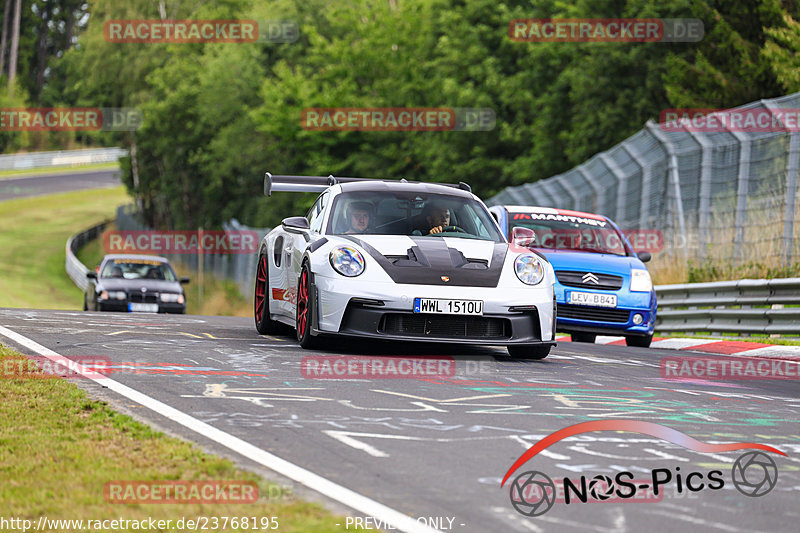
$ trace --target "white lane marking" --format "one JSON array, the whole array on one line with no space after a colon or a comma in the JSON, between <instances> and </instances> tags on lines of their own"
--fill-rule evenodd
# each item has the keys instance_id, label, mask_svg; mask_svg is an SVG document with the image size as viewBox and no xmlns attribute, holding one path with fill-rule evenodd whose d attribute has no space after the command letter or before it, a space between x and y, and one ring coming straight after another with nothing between
<instances>
[{"instance_id":1,"label":"white lane marking","mask_svg":"<svg viewBox=\"0 0 800 533\"><path fill-rule=\"evenodd\" d=\"M614 507L611 512L616 515L613 520L614 524L614 531L623 532L627 531L627 526L625 516L622 507Z\"/></svg>"},{"instance_id":2,"label":"white lane marking","mask_svg":"<svg viewBox=\"0 0 800 533\"><path fill-rule=\"evenodd\" d=\"M551 459L564 461L565 460L569 460L572 458L570 456L559 454L550 450L545 449L540 451L539 454L543 456L547 457ZM530 448L534 443L524 439L518 435L513 435L509 437L510 439L520 443L526 450Z\"/></svg>"},{"instance_id":3,"label":"white lane marking","mask_svg":"<svg viewBox=\"0 0 800 533\"><path fill-rule=\"evenodd\" d=\"M516 440L514 436L507 436L501 435L497 436L475 437L457 437L453 438L441 437L420 437L404 435L375 433L369 433L335 430L323 430L322 432L344 444L379 458L387 458L391 455L353 437L399 440L406 441L446 443L458 443L468 441L502 440L509 439Z\"/></svg>"},{"instance_id":4,"label":"white lane marking","mask_svg":"<svg viewBox=\"0 0 800 533\"><path fill-rule=\"evenodd\" d=\"M228 448L235 452L330 498L366 515L377 518L402 531L428 533L437 531L398 511L329 480L321 476L263 450L243 440L218 429L116 381L96 374L80 366L79 373L105 387L195 432ZM55 362L61 362L65 357L7 328L0 326L0 335Z\"/></svg>"},{"instance_id":5,"label":"white lane marking","mask_svg":"<svg viewBox=\"0 0 800 533\"><path fill-rule=\"evenodd\" d=\"M773 346L751 349L738 352L732 355L743 356L776 357L784 356L788 358L796 358L800 357L800 346L792 345L775 345Z\"/></svg>"},{"instance_id":6,"label":"white lane marking","mask_svg":"<svg viewBox=\"0 0 800 533\"><path fill-rule=\"evenodd\" d=\"M608 336L598 335L595 340L595 344L603 344L603 345L618 341L626 339L625 337L617 336Z\"/></svg>"},{"instance_id":7,"label":"white lane marking","mask_svg":"<svg viewBox=\"0 0 800 533\"><path fill-rule=\"evenodd\" d=\"M682 338L676 338L672 339L665 339L657 341L653 341L651 344L651 348L666 349L673 349L677 350L719 342L719 340Z\"/></svg>"},{"instance_id":8,"label":"white lane marking","mask_svg":"<svg viewBox=\"0 0 800 533\"><path fill-rule=\"evenodd\" d=\"M361 441L352 438L351 435L365 437L404 440L409 440L420 441L425 439L421 437L417 437L401 435L393 435L369 433L363 433L329 430L325 430L324 433L341 442L356 449L363 451L375 457L384 458L390 457L389 454Z\"/></svg>"},{"instance_id":9,"label":"white lane marking","mask_svg":"<svg viewBox=\"0 0 800 533\"><path fill-rule=\"evenodd\" d=\"M731 532L738 532L742 530L732 526L718 522L713 522L692 516L680 515L682 514L665 511L654 510L649 512L652 514L659 515L688 522L697 526L709 527Z\"/></svg>"},{"instance_id":10,"label":"white lane marking","mask_svg":"<svg viewBox=\"0 0 800 533\"><path fill-rule=\"evenodd\" d=\"M526 517L508 508L496 506L491 508L492 511L503 516L508 521L537 533L543 533L544 530L537 526Z\"/></svg>"},{"instance_id":11,"label":"white lane marking","mask_svg":"<svg viewBox=\"0 0 800 533\"><path fill-rule=\"evenodd\" d=\"M378 392L393 395L407 397L423 401L436 402L440 403L461 401L478 399L495 398L511 396L510 394L503 394L481 395L477 396L443 399L436 399L392 391L388 391L376 389L371 392Z\"/></svg>"},{"instance_id":12,"label":"white lane marking","mask_svg":"<svg viewBox=\"0 0 800 533\"><path fill-rule=\"evenodd\" d=\"M556 524L561 530L567 529L567 526L573 530L582 531L595 531L599 533L608 533L609 529L606 527L600 526L559 518L543 515L538 515L535 520L542 522L548 522L552 524Z\"/></svg>"},{"instance_id":13,"label":"white lane marking","mask_svg":"<svg viewBox=\"0 0 800 533\"><path fill-rule=\"evenodd\" d=\"M431 406L423 402L410 402L410 404L419 407L418 409L402 408L386 408L364 407L353 404L351 400L337 400L337 402L350 408L358 410L381 411L410 412L432 411L445 413L449 411Z\"/></svg>"}]
</instances>

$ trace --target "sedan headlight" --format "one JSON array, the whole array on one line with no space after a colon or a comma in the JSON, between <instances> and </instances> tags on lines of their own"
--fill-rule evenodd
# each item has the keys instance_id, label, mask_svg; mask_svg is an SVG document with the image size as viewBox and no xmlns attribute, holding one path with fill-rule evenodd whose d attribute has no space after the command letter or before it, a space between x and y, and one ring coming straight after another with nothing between
<instances>
[{"instance_id":1,"label":"sedan headlight","mask_svg":"<svg viewBox=\"0 0 800 533\"><path fill-rule=\"evenodd\" d=\"M631 292L651 292L653 288L652 281L648 271L640 269L631 269L631 283L630 288Z\"/></svg>"},{"instance_id":2,"label":"sedan headlight","mask_svg":"<svg viewBox=\"0 0 800 533\"><path fill-rule=\"evenodd\" d=\"M515 271L516 275L520 281L528 285L535 285L539 283L543 280L545 273L545 269L541 260L536 256L527 254L518 256L515 261Z\"/></svg>"},{"instance_id":3,"label":"sedan headlight","mask_svg":"<svg viewBox=\"0 0 800 533\"><path fill-rule=\"evenodd\" d=\"M183 294L177 293L160 293L160 301L167 303L184 303L184 299Z\"/></svg>"},{"instance_id":4,"label":"sedan headlight","mask_svg":"<svg viewBox=\"0 0 800 533\"><path fill-rule=\"evenodd\" d=\"M361 253L352 247L344 246L340 246L331 250L329 258L330 263L337 272L347 277L355 277L363 273L365 269L365 261Z\"/></svg>"},{"instance_id":5,"label":"sedan headlight","mask_svg":"<svg viewBox=\"0 0 800 533\"><path fill-rule=\"evenodd\" d=\"M101 292L100 297L101 300L126 300L127 296L125 291L105 291L105 290Z\"/></svg>"}]
</instances>

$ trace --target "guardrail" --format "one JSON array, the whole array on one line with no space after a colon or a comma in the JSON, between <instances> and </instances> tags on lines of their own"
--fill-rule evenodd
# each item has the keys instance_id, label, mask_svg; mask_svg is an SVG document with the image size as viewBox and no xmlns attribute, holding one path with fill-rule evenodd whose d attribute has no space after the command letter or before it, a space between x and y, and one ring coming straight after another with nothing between
<instances>
[{"instance_id":1,"label":"guardrail","mask_svg":"<svg viewBox=\"0 0 800 533\"><path fill-rule=\"evenodd\" d=\"M60 166L71 166L89 164L117 162L119 158L128 155L127 150L120 148L97 148L95 149L86 149L59 151L36 152L0 155L0 170L22 170Z\"/></svg>"},{"instance_id":2,"label":"guardrail","mask_svg":"<svg viewBox=\"0 0 800 533\"><path fill-rule=\"evenodd\" d=\"M88 286L88 282L86 275L90 270L77 259L76 254L84 245L98 237L114 219L109 219L93 226L79 233L73 235L66 241L66 255L65 268L68 275L79 289L85 291Z\"/></svg>"},{"instance_id":3,"label":"guardrail","mask_svg":"<svg viewBox=\"0 0 800 533\"><path fill-rule=\"evenodd\" d=\"M655 329L662 332L699 332L746 334L784 334L800 336L800 307L785 307L785 305L800 305L800 278L747 280L707 283L680 284L656 286L659 309Z\"/></svg>"}]
</instances>

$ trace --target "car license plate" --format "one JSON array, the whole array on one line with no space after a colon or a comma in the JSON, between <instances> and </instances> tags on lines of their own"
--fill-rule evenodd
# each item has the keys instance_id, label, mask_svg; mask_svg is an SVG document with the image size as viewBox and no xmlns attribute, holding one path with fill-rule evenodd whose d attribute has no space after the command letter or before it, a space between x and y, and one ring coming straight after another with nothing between
<instances>
[{"instance_id":1,"label":"car license plate","mask_svg":"<svg viewBox=\"0 0 800 533\"><path fill-rule=\"evenodd\" d=\"M482 315L483 307L483 301L471 300L432 299L424 298L415 298L414 303L414 313L421 313L446 314L469 315Z\"/></svg>"},{"instance_id":2,"label":"car license plate","mask_svg":"<svg viewBox=\"0 0 800 533\"><path fill-rule=\"evenodd\" d=\"M617 296L613 294L607 294L591 293L571 291L568 295L568 304L616 308L617 304Z\"/></svg>"},{"instance_id":3,"label":"car license plate","mask_svg":"<svg viewBox=\"0 0 800 533\"><path fill-rule=\"evenodd\" d=\"M144 303L129 303L128 306L129 312L139 312L158 313L158 304Z\"/></svg>"}]
</instances>

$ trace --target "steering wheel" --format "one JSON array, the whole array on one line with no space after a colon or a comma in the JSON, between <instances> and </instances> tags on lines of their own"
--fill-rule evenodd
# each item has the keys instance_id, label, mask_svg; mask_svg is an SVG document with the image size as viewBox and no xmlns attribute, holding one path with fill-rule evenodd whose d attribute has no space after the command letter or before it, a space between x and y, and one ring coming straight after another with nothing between
<instances>
[{"instance_id":1,"label":"steering wheel","mask_svg":"<svg viewBox=\"0 0 800 533\"><path fill-rule=\"evenodd\" d=\"M441 232L439 233L431 233L428 235L439 235L440 233L453 232L468 233L468 232L461 228L457 226L451 225L443 227Z\"/></svg>"}]
</instances>

